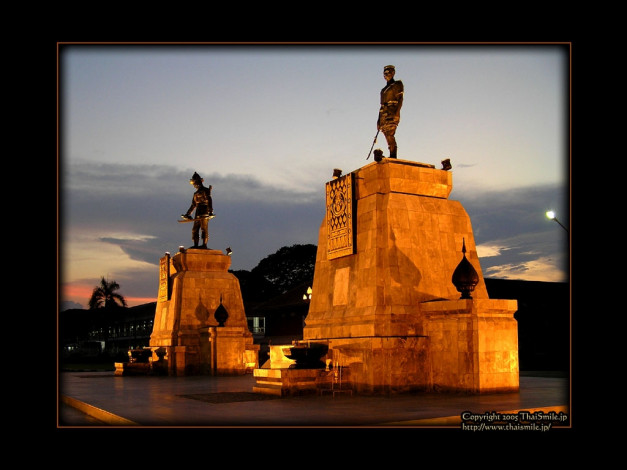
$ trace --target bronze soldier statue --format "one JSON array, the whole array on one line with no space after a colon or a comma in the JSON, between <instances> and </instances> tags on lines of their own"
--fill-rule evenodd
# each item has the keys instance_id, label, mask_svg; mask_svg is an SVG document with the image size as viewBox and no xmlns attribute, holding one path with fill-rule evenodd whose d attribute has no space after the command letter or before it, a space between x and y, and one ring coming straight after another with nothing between
<instances>
[{"instance_id":1,"label":"bronze soldier statue","mask_svg":"<svg viewBox=\"0 0 627 470\"><path fill-rule=\"evenodd\" d=\"M387 82L386 86L381 90L380 97L380 101L381 105L377 122L377 129L384 133L390 153L389 158L397 158L397 144L395 138L395 133L400 120L400 112L403 101L404 87L402 81L394 79L395 73L395 68L392 64L384 67L383 75Z\"/></svg>"},{"instance_id":2,"label":"bronze soldier statue","mask_svg":"<svg viewBox=\"0 0 627 470\"><path fill-rule=\"evenodd\" d=\"M200 177L196 171L189 182L196 188L196 192L194 193L191 205L187 211L182 217L186 219L192 220L191 213L195 208L194 224L192 230L192 239L194 243L193 248L201 248L206 249L209 236L208 231L208 220L214 217L211 194L212 186L207 187L203 186L204 179ZM202 245L199 246L200 235L202 235Z\"/></svg>"}]
</instances>

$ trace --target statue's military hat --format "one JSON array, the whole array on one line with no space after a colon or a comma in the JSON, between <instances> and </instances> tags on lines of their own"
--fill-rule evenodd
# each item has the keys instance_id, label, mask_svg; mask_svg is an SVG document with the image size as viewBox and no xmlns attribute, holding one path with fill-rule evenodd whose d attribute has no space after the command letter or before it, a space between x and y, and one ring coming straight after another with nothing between
<instances>
[{"instance_id":1,"label":"statue's military hat","mask_svg":"<svg viewBox=\"0 0 627 470\"><path fill-rule=\"evenodd\" d=\"M190 184L199 184L203 182L204 180L204 179L200 177L200 175L196 172L195 171L191 179L190 180Z\"/></svg>"}]
</instances>

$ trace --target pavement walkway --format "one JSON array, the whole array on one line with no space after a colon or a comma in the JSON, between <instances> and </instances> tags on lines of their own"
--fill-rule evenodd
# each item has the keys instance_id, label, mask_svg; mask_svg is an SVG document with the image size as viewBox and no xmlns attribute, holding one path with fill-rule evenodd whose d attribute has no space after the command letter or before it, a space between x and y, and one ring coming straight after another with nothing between
<instances>
[{"instance_id":1,"label":"pavement walkway","mask_svg":"<svg viewBox=\"0 0 627 470\"><path fill-rule=\"evenodd\" d=\"M570 387L568 378L529 376L521 376L519 392L475 395L442 393L412 393L381 396L337 395L307 395L283 398L252 393L255 380L252 375L216 377L210 376L168 377L146 376L114 376L113 372L61 372L58 379L59 391L58 428L128 426L155 427L290 427L452 427L470 430L485 430L494 425L505 426L509 420L509 430L526 425L529 430L544 431L557 426L570 426ZM527 415L519 414L522 409Z\"/></svg>"}]
</instances>

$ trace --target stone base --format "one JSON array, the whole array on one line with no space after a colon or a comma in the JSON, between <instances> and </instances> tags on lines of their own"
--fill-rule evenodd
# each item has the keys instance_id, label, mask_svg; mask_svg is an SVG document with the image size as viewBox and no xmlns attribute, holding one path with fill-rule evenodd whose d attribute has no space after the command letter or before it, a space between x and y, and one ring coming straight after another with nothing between
<instances>
[{"instance_id":1,"label":"stone base","mask_svg":"<svg viewBox=\"0 0 627 470\"><path fill-rule=\"evenodd\" d=\"M292 346L291 344L287 345L270 345L269 350L269 355L270 359L269 368L276 369L286 369L295 364L295 361L290 359L286 357L286 354L289 354L289 351Z\"/></svg>"},{"instance_id":2,"label":"stone base","mask_svg":"<svg viewBox=\"0 0 627 470\"><path fill-rule=\"evenodd\" d=\"M147 375L151 375L153 372L151 363L124 363L116 362L114 376L128 376Z\"/></svg>"},{"instance_id":3,"label":"stone base","mask_svg":"<svg viewBox=\"0 0 627 470\"><path fill-rule=\"evenodd\" d=\"M235 327L219 327L215 329L216 334L214 339L215 343L215 356L214 369L216 375L242 375L258 366L258 353L260 346L253 343L252 335L246 329L245 333L241 328Z\"/></svg>"},{"instance_id":4,"label":"stone base","mask_svg":"<svg viewBox=\"0 0 627 470\"><path fill-rule=\"evenodd\" d=\"M333 373L324 369L255 369L253 373L256 380L256 384L253 388L253 392L258 393L281 396L290 396L316 393L320 390L330 387Z\"/></svg>"},{"instance_id":5,"label":"stone base","mask_svg":"<svg viewBox=\"0 0 627 470\"><path fill-rule=\"evenodd\" d=\"M331 339L329 356L332 360L333 367L341 367L347 379L349 373L351 387L357 394L390 394L426 390L430 389L430 377L427 365L428 359L427 338L420 336L389 336L387 337L371 337Z\"/></svg>"},{"instance_id":6,"label":"stone base","mask_svg":"<svg viewBox=\"0 0 627 470\"><path fill-rule=\"evenodd\" d=\"M334 385L334 379L337 374L332 370L322 368L316 369L302 369L296 368L296 361L290 359L285 355L290 353L290 349L298 342L294 344L286 345L270 345L270 359L263 368L256 369L252 372L256 380L256 384L253 388L253 392L281 396L309 394L337 389ZM324 355L323 360L328 357Z\"/></svg>"},{"instance_id":7,"label":"stone base","mask_svg":"<svg viewBox=\"0 0 627 470\"><path fill-rule=\"evenodd\" d=\"M426 329L429 339L429 351L432 387L436 390L472 393L513 392L519 390L518 334L517 323L513 316L517 309L517 301L497 299L465 299L423 303L420 308L426 316Z\"/></svg>"}]
</instances>

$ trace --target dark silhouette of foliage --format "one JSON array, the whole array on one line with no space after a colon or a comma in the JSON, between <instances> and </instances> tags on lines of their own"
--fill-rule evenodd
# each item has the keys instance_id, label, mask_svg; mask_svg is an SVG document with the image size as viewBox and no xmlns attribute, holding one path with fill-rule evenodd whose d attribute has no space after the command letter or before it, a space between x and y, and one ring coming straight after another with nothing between
<instances>
[{"instance_id":1,"label":"dark silhouette of foliage","mask_svg":"<svg viewBox=\"0 0 627 470\"><path fill-rule=\"evenodd\" d=\"M311 244L297 245L281 247L277 252L266 257L254 268L250 271L243 270L231 271L239 280L243 299L246 304L257 304L282 294L302 283L311 283L314 272L317 247Z\"/></svg>"},{"instance_id":2,"label":"dark silhouette of foliage","mask_svg":"<svg viewBox=\"0 0 627 470\"><path fill-rule=\"evenodd\" d=\"M250 272L253 279L262 279L271 285L275 290L277 295L282 294L301 283L310 281L313 277L315 265L317 248L316 245L308 244L305 245L298 244L287 247L282 247L276 252L261 260L259 264Z\"/></svg>"},{"instance_id":3,"label":"dark silhouette of foliage","mask_svg":"<svg viewBox=\"0 0 627 470\"><path fill-rule=\"evenodd\" d=\"M115 281L110 282L103 277L102 278L99 286L95 287L90 298L88 303L89 309L104 308L127 307L127 302L123 296L115 292L120 288L119 284Z\"/></svg>"},{"instance_id":4,"label":"dark silhouette of foliage","mask_svg":"<svg viewBox=\"0 0 627 470\"><path fill-rule=\"evenodd\" d=\"M251 271L243 270L231 271L239 280L242 296L245 304L262 302L273 296L277 295L277 290L270 282L265 279L258 273L253 274Z\"/></svg>"}]
</instances>

